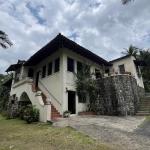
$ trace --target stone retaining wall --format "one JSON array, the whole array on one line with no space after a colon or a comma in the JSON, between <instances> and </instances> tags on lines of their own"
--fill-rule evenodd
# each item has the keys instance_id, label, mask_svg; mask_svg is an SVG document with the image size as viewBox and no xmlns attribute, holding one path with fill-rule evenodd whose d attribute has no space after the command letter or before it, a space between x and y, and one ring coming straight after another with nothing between
<instances>
[{"instance_id":1,"label":"stone retaining wall","mask_svg":"<svg viewBox=\"0 0 150 150\"><path fill-rule=\"evenodd\" d=\"M139 89L137 85L136 79L129 75L114 75L116 76L112 76L97 80L97 96L94 106L95 104L95 110L98 114L113 115L133 115L136 113L139 101L142 94L142 89L140 90L141 92L139 92Z\"/></svg>"}]
</instances>

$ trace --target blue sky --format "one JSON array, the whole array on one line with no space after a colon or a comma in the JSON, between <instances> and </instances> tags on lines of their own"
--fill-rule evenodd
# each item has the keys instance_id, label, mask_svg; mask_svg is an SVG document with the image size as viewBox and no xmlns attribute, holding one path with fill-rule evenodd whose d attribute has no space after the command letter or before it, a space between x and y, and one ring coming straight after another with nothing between
<instances>
[{"instance_id":1,"label":"blue sky","mask_svg":"<svg viewBox=\"0 0 150 150\"><path fill-rule=\"evenodd\" d=\"M0 73L4 73L4 71L11 63L16 63L18 59L27 59L53 38L60 32L95 53L107 60L111 60L117 57L121 56L121 52L131 44L132 44L140 48L150 48L150 0L136 0L125 6L118 0L60 0L22 0L0 0L0 29L7 33L14 44L11 48L5 50L0 47Z\"/></svg>"}]
</instances>

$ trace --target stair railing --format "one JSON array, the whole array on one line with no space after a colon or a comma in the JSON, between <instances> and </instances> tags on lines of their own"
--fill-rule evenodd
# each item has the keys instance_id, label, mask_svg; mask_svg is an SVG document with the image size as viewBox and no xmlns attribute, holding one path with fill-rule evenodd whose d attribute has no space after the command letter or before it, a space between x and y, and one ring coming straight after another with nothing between
<instances>
[{"instance_id":1,"label":"stair railing","mask_svg":"<svg viewBox=\"0 0 150 150\"><path fill-rule=\"evenodd\" d=\"M52 102L52 103L56 108L57 110L57 107L53 104L56 102L58 107L60 107L59 110L60 112L61 108L61 104L62 105L57 99L47 88L40 80L39 83L42 87L43 89L44 87L44 89L48 94L50 96L51 100L54 100L50 102ZM41 88L41 90L42 90L42 89ZM55 102L54 103L54 101L55 101Z\"/></svg>"}]
</instances>

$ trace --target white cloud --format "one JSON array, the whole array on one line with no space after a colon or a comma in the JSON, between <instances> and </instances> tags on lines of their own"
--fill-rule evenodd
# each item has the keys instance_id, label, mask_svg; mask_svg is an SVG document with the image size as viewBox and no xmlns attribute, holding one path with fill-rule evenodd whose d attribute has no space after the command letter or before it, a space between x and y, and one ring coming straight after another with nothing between
<instances>
[{"instance_id":1,"label":"white cloud","mask_svg":"<svg viewBox=\"0 0 150 150\"><path fill-rule=\"evenodd\" d=\"M60 32L84 46L104 58L108 60L115 58L120 56L122 50L132 44L141 48L144 47L150 47L150 28L149 30L150 22L150 12L149 14L150 6L150 0L136 0L128 5L125 6L121 4L121 2L117 0L87 0L86 3L82 0L31 0L33 1L27 0L22 1L18 0L0 0L1 5L0 14L1 17L0 22L0 29L6 32L12 40L14 44L10 49L4 50L0 47L0 72L2 72L12 63L17 62L17 59L27 59L35 52L53 38Z\"/></svg>"}]
</instances>

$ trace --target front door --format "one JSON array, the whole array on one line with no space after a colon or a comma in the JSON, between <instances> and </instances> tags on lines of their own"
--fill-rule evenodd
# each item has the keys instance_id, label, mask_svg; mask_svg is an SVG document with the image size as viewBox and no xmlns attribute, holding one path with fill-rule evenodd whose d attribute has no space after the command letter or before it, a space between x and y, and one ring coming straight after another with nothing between
<instances>
[{"instance_id":1,"label":"front door","mask_svg":"<svg viewBox=\"0 0 150 150\"><path fill-rule=\"evenodd\" d=\"M36 88L38 88L39 76L39 72L37 72L36 75L36 80L35 84Z\"/></svg>"},{"instance_id":2,"label":"front door","mask_svg":"<svg viewBox=\"0 0 150 150\"><path fill-rule=\"evenodd\" d=\"M76 98L75 97L76 95L74 91L68 91L68 111L72 112L70 113L72 114L76 114Z\"/></svg>"}]
</instances>

